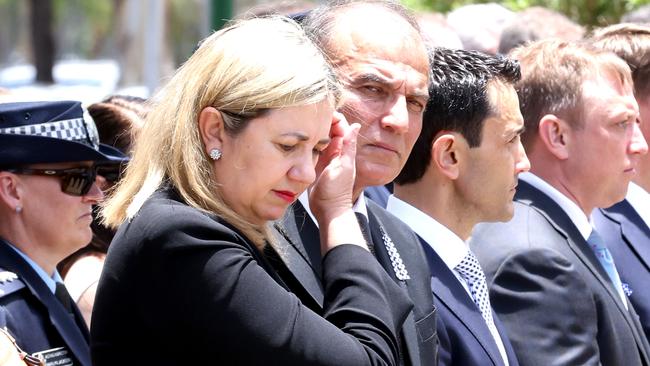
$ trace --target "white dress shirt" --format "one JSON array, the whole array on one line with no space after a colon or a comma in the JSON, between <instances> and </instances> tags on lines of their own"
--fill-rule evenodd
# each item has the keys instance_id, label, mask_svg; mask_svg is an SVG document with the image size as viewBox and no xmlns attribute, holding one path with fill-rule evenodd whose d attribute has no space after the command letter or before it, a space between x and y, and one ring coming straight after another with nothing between
<instances>
[{"instance_id":1,"label":"white dress shirt","mask_svg":"<svg viewBox=\"0 0 650 366\"><path fill-rule=\"evenodd\" d=\"M519 179L520 179L530 184L544 193L551 198L554 202L560 206L562 210L566 213L572 222L578 229L583 238L587 240L592 232L593 228L590 222L590 217L587 216L577 204L541 178L529 172L519 174Z\"/></svg>"},{"instance_id":2,"label":"white dress shirt","mask_svg":"<svg viewBox=\"0 0 650 366\"><path fill-rule=\"evenodd\" d=\"M650 192L648 192L641 187L631 182L628 188L628 192L626 198L630 204L639 215L648 227L650 227Z\"/></svg>"},{"instance_id":3,"label":"white dress shirt","mask_svg":"<svg viewBox=\"0 0 650 366\"><path fill-rule=\"evenodd\" d=\"M455 269L460 263L469 251L469 245L449 229L428 215L418 209L394 196L394 195L389 196L386 209L405 223L417 234L437 253L465 290L470 299L474 302L471 295L468 285L460 274ZM505 348L501 337L496 328L488 325L491 334L495 341L504 362L506 366L509 365Z\"/></svg>"}]
</instances>

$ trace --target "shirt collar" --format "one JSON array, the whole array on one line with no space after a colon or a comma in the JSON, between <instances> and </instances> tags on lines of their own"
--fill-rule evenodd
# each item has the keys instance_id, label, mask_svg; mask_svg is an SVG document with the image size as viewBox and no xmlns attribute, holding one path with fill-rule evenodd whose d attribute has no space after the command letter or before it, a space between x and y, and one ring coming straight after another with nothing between
<instances>
[{"instance_id":1,"label":"shirt collar","mask_svg":"<svg viewBox=\"0 0 650 366\"><path fill-rule=\"evenodd\" d=\"M354 204L352 208L355 213L361 213L368 220L368 216L365 198L363 192ZM309 202L309 196L307 190L301 194L298 199L303 206L306 212L308 213L312 220L318 228L318 223L310 209Z\"/></svg>"},{"instance_id":2,"label":"shirt collar","mask_svg":"<svg viewBox=\"0 0 650 366\"><path fill-rule=\"evenodd\" d=\"M577 204L544 180L530 172L520 173L519 178L535 187L551 198L555 203L559 205L578 229L585 240L589 237L593 229L588 217L580 208Z\"/></svg>"},{"instance_id":3,"label":"shirt collar","mask_svg":"<svg viewBox=\"0 0 650 366\"><path fill-rule=\"evenodd\" d=\"M469 250L468 244L446 227L428 215L411 205L401 200L393 195L390 195L387 203L387 210L405 223L431 247L440 257L447 266L452 270L459 264L467 254Z\"/></svg>"},{"instance_id":4,"label":"shirt collar","mask_svg":"<svg viewBox=\"0 0 650 366\"><path fill-rule=\"evenodd\" d=\"M35 262L25 254L17 248L11 244L9 246L15 251L29 264L48 287L52 293L55 293L56 285L57 282L64 282L56 269L52 277L51 277Z\"/></svg>"},{"instance_id":5,"label":"shirt collar","mask_svg":"<svg viewBox=\"0 0 650 366\"><path fill-rule=\"evenodd\" d=\"M650 227L650 204L648 204L650 201L650 192L647 192L646 190L632 182L629 185L627 194L626 198L630 204L639 215L646 224Z\"/></svg>"}]
</instances>

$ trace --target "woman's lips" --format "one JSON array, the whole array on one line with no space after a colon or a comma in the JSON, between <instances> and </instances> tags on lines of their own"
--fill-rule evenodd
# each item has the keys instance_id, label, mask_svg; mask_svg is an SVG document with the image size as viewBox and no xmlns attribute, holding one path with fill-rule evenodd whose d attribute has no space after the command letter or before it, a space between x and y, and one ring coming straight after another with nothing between
<instances>
[{"instance_id":1,"label":"woman's lips","mask_svg":"<svg viewBox=\"0 0 650 366\"><path fill-rule=\"evenodd\" d=\"M279 197L289 203L291 203L295 201L296 195L295 193L289 191L277 190L273 190L274 193Z\"/></svg>"}]
</instances>

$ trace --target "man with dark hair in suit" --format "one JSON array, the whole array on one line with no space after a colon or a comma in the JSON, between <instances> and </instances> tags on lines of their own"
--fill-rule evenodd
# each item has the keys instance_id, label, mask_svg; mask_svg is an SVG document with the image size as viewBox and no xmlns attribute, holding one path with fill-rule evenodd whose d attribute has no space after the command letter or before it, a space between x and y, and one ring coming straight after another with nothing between
<instances>
[{"instance_id":1,"label":"man with dark hair in suit","mask_svg":"<svg viewBox=\"0 0 650 366\"><path fill-rule=\"evenodd\" d=\"M432 288L439 316L438 331L440 342L440 364L464 366L505 365L513 366L518 364L506 333L491 309L484 274L466 242L474 226L480 221L505 221L511 219L513 212L512 200L517 182L517 175L528 170L530 166L519 137L525 129L513 83L521 76L517 62L501 56L492 56L477 52L436 48L433 52L432 68L433 78L430 88L430 98L424 115L422 131L405 166L395 180L394 195L389 197L387 209L411 227L418 235L427 256L432 277Z\"/></svg>"},{"instance_id":2,"label":"man with dark hair in suit","mask_svg":"<svg viewBox=\"0 0 650 366\"><path fill-rule=\"evenodd\" d=\"M609 247L619 272L625 291L639 316L646 336L650 338L650 292L645 290L650 282L650 154L645 154L639 161L636 174L629 186L626 199L608 208L594 210L592 217L595 226ZM647 25L625 24L618 24L598 30L593 36L591 40L595 46L615 53L627 62L631 69L634 83L634 94L639 106L641 129L646 139L650 138L650 29Z\"/></svg>"},{"instance_id":3,"label":"man with dark hair in suit","mask_svg":"<svg viewBox=\"0 0 650 366\"><path fill-rule=\"evenodd\" d=\"M400 334L400 365L435 365L436 359L437 339L435 325L435 314L426 259L414 233L406 226L378 205L363 196L365 187L382 185L391 182L402 168L420 131L423 111L428 99L429 65L427 52L416 21L401 4L391 1L370 0L366 1L339 1L312 11L304 21L306 31L324 51L334 66L335 71L344 88L340 110L349 122L361 124L357 145L355 182L353 190L354 207L371 250L393 280L406 290L415 306L405 321ZM301 285L305 292L304 297L312 299L312 309L322 312L323 296L319 232L309 209L308 195L304 194L284 218L275 225L286 241L282 245L280 256L287 267L278 269L286 281Z\"/></svg>"},{"instance_id":4,"label":"man with dark hair in suit","mask_svg":"<svg viewBox=\"0 0 650 366\"><path fill-rule=\"evenodd\" d=\"M638 114L629 67L615 55L584 45L556 40L545 40L516 49L510 56L521 61L522 77L516 86L526 129L522 139L532 166L531 172L521 174L515 197L513 219L506 223L489 223L476 225L470 245L486 272L492 306L504 324L521 365L649 365L650 348L634 310L624 293L616 268L606 245L590 223L589 216L594 208L610 206L624 197L638 159L648 148L639 128Z\"/></svg>"}]
</instances>

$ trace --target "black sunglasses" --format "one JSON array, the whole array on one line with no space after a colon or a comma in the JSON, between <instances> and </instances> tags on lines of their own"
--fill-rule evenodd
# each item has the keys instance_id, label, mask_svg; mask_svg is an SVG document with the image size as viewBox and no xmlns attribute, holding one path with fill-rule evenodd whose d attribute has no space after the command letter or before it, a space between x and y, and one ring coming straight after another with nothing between
<instances>
[{"instance_id":1,"label":"black sunglasses","mask_svg":"<svg viewBox=\"0 0 650 366\"><path fill-rule=\"evenodd\" d=\"M118 164L112 164L98 165L96 166L97 170L97 175L101 176L106 179L109 183L114 184L120 179L126 167L126 163L120 163Z\"/></svg>"},{"instance_id":2,"label":"black sunglasses","mask_svg":"<svg viewBox=\"0 0 650 366\"><path fill-rule=\"evenodd\" d=\"M75 196L84 196L89 192L96 179L98 172L98 166L90 166L88 167L83 167L64 169L46 169L24 168L12 168L2 169L2 170L16 174L31 175L52 176L61 177L61 189L64 193Z\"/></svg>"}]
</instances>

